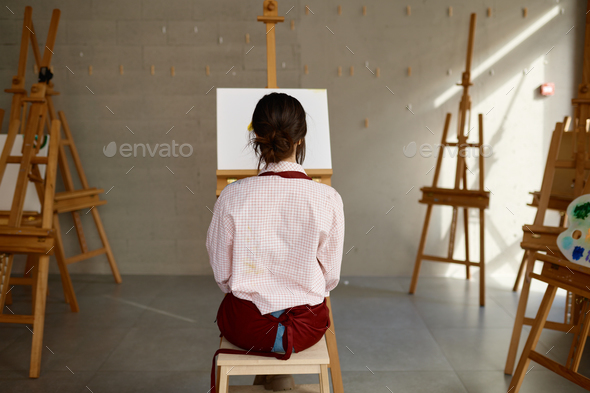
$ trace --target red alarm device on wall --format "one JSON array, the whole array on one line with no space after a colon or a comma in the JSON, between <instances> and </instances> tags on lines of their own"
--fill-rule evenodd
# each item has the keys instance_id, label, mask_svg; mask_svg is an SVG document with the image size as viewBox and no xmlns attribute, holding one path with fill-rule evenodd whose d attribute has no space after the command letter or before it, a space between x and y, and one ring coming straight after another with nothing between
<instances>
[{"instance_id":1,"label":"red alarm device on wall","mask_svg":"<svg viewBox=\"0 0 590 393\"><path fill-rule=\"evenodd\" d=\"M550 96L554 95L555 90L555 86L554 83L545 83L541 85L540 89L541 95L546 96Z\"/></svg>"}]
</instances>

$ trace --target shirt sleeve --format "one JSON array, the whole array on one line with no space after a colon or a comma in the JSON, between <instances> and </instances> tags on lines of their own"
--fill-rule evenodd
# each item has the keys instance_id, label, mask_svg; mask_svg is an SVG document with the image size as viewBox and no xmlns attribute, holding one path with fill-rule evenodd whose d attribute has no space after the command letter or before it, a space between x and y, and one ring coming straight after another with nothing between
<instances>
[{"instance_id":1,"label":"shirt sleeve","mask_svg":"<svg viewBox=\"0 0 590 393\"><path fill-rule=\"evenodd\" d=\"M326 284L326 296L328 296L330 291L336 287L340 279L341 266L343 254L343 249L345 226L343 204L341 196L336 192L335 197L332 201L332 215L331 226L328 234L320 244L318 248L317 257L323 272Z\"/></svg>"},{"instance_id":2,"label":"shirt sleeve","mask_svg":"<svg viewBox=\"0 0 590 393\"><path fill-rule=\"evenodd\" d=\"M214 206L213 217L207 233L206 245L209 256L210 263L213 270L215 280L217 284L224 293L229 293L231 290L228 284L232 271L233 231L227 230L227 223L225 217L225 207L224 200L221 194Z\"/></svg>"}]
</instances>

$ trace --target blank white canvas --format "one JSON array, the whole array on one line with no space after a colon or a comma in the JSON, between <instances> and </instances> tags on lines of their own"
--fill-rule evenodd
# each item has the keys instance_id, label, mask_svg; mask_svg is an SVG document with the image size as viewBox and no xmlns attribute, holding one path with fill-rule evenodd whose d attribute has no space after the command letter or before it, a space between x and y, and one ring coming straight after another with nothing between
<instances>
[{"instance_id":1,"label":"blank white canvas","mask_svg":"<svg viewBox=\"0 0 590 393\"><path fill-rule=\"evenodd\" d=\"M217 158L219 170L256 169L257 165L256 155L252 147L247 144L253 134L247 128L251 121L256 104L263 96L272 92L280 92L293 96L301 103L306 113L307 131L306 140L306 155L302 166L307 169L332 169L331 157L327 93L326 89L303 89L233 88L217 88Z\"/></svg>"},{"instance_id":2,"label":"blank white canvas","mask_svg":"<svg viewBox=\"0 0 590 393\"><path fill-rule=\"evenodd\" d=\"M0 186L0 210L11 210L20 165L16 164L7 164L6 170L2 179ZM34 211L41 214L41 203L38 197L34 183L29 181L27 187L23 209L25 211ZM19 157L22 153L22 149L24 134L19 134L16 138L10 155ZM38 151L37 156L47 157L49 142L49 136L47 136L47 143ZM0 153L3 149L7 138L7 134L0 134ZM39 164L38 166L42 178L45 178L46 164Z\"/></svg>"}]
</instances>

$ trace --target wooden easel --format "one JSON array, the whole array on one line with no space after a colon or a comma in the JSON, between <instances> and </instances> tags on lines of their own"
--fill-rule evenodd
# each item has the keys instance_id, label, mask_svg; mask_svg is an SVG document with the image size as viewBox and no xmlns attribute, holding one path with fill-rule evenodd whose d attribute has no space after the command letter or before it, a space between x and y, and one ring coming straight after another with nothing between
<instances>
[{"instance_id":1,"label":"wooden easel","mask_svg":"<svg viewBox=\"0 0 590 393\"><path fill-rule=\"evenodd\" d=\"M121 284L122 280L96 206L108 203L98 197L105 190L89 187L67 120L63 111L56 112L52 100L52 96L60 94L53 90L54 85L51 79L50 62L57 33L60 11L56 9L53 12L43 57L41 57L32 19L32 7L26 7L21 40L18 74L13 78L11 88L4 91L13 94L10 119L10 125L24 115L22 108L22 99L27 95L24 86L29 41L32 46L36 67L40 72L40 78L46 82L45 97L47 104L44 110L49 114L45 118L48 123L59 118L64 130L65 137L61 139L59 149L59 169L66 191L55 194L53 224L56 229L56 258L60 272L65 298L73 312L78 312L79 308L69 273L66 266L102 254L106 254L113 275L117 283ZM63 247L58 214L71 212L76 230L81 250L80 254L67 258ZM90 209L102 243L103 247L89 252L78 210ZM82 187L81 191L75 189L66 154L66 147L69 147ZM14 277L10 279L10 285L31 285L31 280L27 277ZM26 272L30 269L31 260L27 260Z\"/></svg>"},{"instance_id":2,"label":"wooden easel","mask_svg":"<svg viewBox=\"0 0 590 393\"><path fill-rule=\"evenodd\" d=\"M527 205L537 208L535 222L544 222L546 210L555 210L559 212L560 216L560 227L565 227L566 221L566 213L567 207L573 199L571 185L568 180L575 177L575 169L565 168L561 168L561 172L574 172L573 177L571 173L559 173L560 168L555 168L555 161L558 159L566 159L570 157L563 157L573 151L573 138L567 138L568 134L573 134L568 132L571 120L571 117L565 117L563 122L564 126L564 131L559 139L558 157L551 159L548 155L543 178L548 177L547 170L557 170L558 174L552 179L554 179L548 201L544 204L542 209L539 209L540 205L541 192L531 192L533 198L532 203ZM525 249L524 253L513 288L514 293L517 291L527 263L529 249ZM525 232L529 231L523 228Z\"/></svg>"},{"instance_id":3,"label":"wooden easel","mask_svg":"<svg viewBox=\"0 0 590 393\"><path fill-rule=\"evenodd\" d=\"M0 182L8 164L18 164L20 168L13 197L11 209L7 222L0 225L0 289L0 323L33 324L30 371L28 375L32 378L38 378L40 373L46 299L49 258L55 245L53 223L53 207L60 135L60 122L56 120L51 121L48 157L37 156L44 135L47 101L45 97L46 84L37 83L32 86L30 97L19 100L25 105L22 112L26 112L26 104L31 103L24 129L22 156L10 156L20 125L18 118L10 124L5 144L0 157ZM32 297L32 315L24 315L4 314L4 303L9 290L8 279L10 277L14 254L28 254L28 260L33 261L31 284L33 288ZM39 217L24 215L23 207L27 188L30 179L37 182L42 210ZM37 165L46 164L45 179L40 178Z\"/></svg>"},{"instance_id":4,"label":"wooden easel","mask_svg":"<svg viewBox=\"0 0 590 393\"><path fill-rule=\"evenodd\" d=\"M530 359L585 389L590 390L590 379L577 372L587 337L590 331L590 292L587 286L590 281L590 268L569 262L564 258L558 258L550 255L534 252L530 258L533 262L538 260L543 262L543 268L540 275L530 272L526 278L535 279L547 283L548 285L530 332L517 367L509 386L509 392L518 393L528 369ZM573 339L565 366L553 361L543 354L535 351L537 344L558 288L562 288L577 295L583 299L579 312L578 323L571 328Z\"/></svg>"},{"instance_id":5,"label":"wooden easel","mask_svg":"<svg viewBox=\"0 0 590 393\"><path fill-rule=\"evenodd\" d=\"M276 75L276 60L275 33L274 28L275 24L284 21L284 17L278 16L278 4L276 0L264 0L263 7L263 16L258 16L257 20L264 23L266 28L267 52L267 88L277 88ZM343 393L344 391L336 338L330 297L326 297L326 303L329 310L330 328L325 335L330 361L329 365L333 389L334 393ZM223 189L229 184L237 180L259 174L255 170L217 170L217 188L216 193L218 198ZM321 182L331 186L331 181L332 169L324 169L312 170L306 169L306 171L314 181ZM220 372L220 368L218 365L217 370L218 377ZM219 386L219 378L217 378L217 386Z\"/></svg>"},{"instance_id":6,"label":"wooden easel","mask_svg":"<svg viewBox=\"0 0 590 393\"><path fill-rule=\"evenodd\" d=\"M284 22L284 17L278 16L278 3L274 0L265 0L263 4L263 16L258 16L256 20L265 23L266 31L267 59L267 88L277 88L276 59L276 45L275 32L274 28L277 23ZM249 177L259 175L255 169L242 169L240 170L216 170L217 181L216 196L218 197L223 189L229 184L238 180ZM332 169L306 169L306 173L315 181L331 186L331 177L333 173Z\"/></svg>"},{"instance_id":7,"label":"wooden easel","mask_svg":"<svg viewBox=\"0 0 590 393\"><path fill-rule=\"evenodd\" d=\"M587 171L590 167L588 127L587 123L590 118L590 49L586 45L584 53L583 77L578 89L578 98L571 99L574 109L573 129L570 133L564 130L569 127L570 120L567 116L562 123L557 123L551 141L543 181L538 197L534 194L533 207L536 203L538 209L533 225L523 226L523 240L520 245L525 251L525 263L523 267L525 278L520 296L505 368L505 374L512 374L523 325L532 325L534 320L525 316L530 288L530 276L533 271L535 261L533 257L535 252L543 251L554 257L563 258L557 246L557 237L564 229L565 222L563 218L558 227L544 226L546 210L552 208L562 212L572 200L581 195L590 193ZM576 325L579 312L579 304L574 301L574 295L568 294L566 301L566 310L563 323L550 321L545 322L542 327L565 332ZM590 15L586 13L586 44L590 44ZM590 0L586 8L590 12Z\"/></svg>"},{"instance_id":8,"label":"wooden easel","mask_svg":"<svg viewBox=\"0 0 590 393\"><path fill-rule=\"evenodd\" d=\"M557 123L552 135L543 181L539 195L537 212L533 225L523 225L523 240L520 246L525 250L524 279L519 301L505 368L505 374L512 374L514 366L523 325L531 325L536 321L525 316L530 290L531 281L529 277L533 271L535 263L534 253L544 252L555 257L564 258L556 244L558 235L565 230L562 222L560 226L554 227L544 225L545 214L552 198L552 192L558 169L563 169L590 166L590 159L584 158L583 143L581 146L582 154L576 154L568 160L563 158L560 154L571 149L561 149L563 141L574 142L583 140L587 132L584 128L576 127L570 132L565 132L565 127L569 122L569 118L565 118L563 123ZM578 311L573 300L573 296L568 295L565 314L563 323L551 321L544 322L544 328L566 332L574 326L577 319ZM574 192L578 192L577 196L590 192L590 183L586 183L586 188L578 191L578 187L585 182L584 171L573 173L575 185ZM561 199L571 198L570 203L575 197L567 195ZM565 147L578 146L578 143L574 143ZM582 159L578 164L577 159Z\"/></svg>"},{"instance_id":9,"label":"wooden easel","mask_svg":"<svg viewBox=\"0 0 590 393\"><path fill-rule=\"evenodd\" d=\"M485 306L485 264L484 241L484 211L489 205L489 192L484 190L484 158L481 153L481 149L483 145L483 115L479 113L479 143L468 143L467 141L470 129L471 101L469 94L471 61L472 57L476 18L476 13L471 13L466 63L466 70L462 75L462 81L459 85L463 86L463 94L460 102L457 126L457 142L447 142L447 134L452 114L447 113L432 186L420 188L424 195L419 202L427 205L427 210L419 245L409 292L411 294L415 293L422 260L439 262L463 264L466 268L466 278L470 280L470 266L476 266L480 268L480 305ZM423 254L432 210L434 205L452 206L453 210L447 258ZM449 146L458 148L457 162L454 189L446 189L437 187L444 149ZM470 261L469 256L468 208L479 208L480 232L480 257L479 262ZM480 152L479 156L479 190L467 190L467 167L465 161L465 154L466 148L478 148ZM453 258L458 209L463 208L466 260L458 260Z\"/></svg>"}]
</instances>

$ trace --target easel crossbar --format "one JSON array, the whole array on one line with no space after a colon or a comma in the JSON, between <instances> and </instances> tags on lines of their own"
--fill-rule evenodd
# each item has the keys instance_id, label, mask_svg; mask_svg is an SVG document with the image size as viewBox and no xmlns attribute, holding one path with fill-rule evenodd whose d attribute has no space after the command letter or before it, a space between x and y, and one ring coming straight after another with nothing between
<instances>
[{"instance_id":1,"label":"easel crossbar","mask_svg":"<svg viewBox=\"0 0 590 393\"><path fill-rule=\"evenodd\" d=\"M532 350L529 355L529 359L567 379L572 382L583 388L588 389L590 386L590 379L578 373L574 372L560 364L537 352Z\"/></svg>"},{"instance_id":2,"label":"easel crossbar","mask_svg":"<svg viewBox=\"0 0 590 393\"><path fill-rule=\"evenodd\" d=\"M474 262L462 260L458 260L450 258L447 258L429 255L422 255L421 258L423 260L427 260L435 262L439 262L452 263L465 265L478 267L481 264L478 262Z\"/></svg>"}]
</instances>

